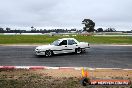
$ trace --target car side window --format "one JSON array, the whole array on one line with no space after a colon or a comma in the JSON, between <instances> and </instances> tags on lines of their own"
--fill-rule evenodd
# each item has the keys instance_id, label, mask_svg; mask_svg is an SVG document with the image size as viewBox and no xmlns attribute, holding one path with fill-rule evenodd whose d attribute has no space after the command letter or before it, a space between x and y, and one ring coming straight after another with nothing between
<instances>
[{"instance_id":1,"label":"car side window","mask_svg":"<svg viewBox=\"0 0 132 88\"><path fill-rule=\"evenodd\" d=\"M67 45L67 40L63 40L59 45Z\"/></svg>"},{"instance_id":2,"label":"car side window","mask_svg":"<svg viewBox=\"0 0 132 88\"><path fill-rule=\"evenodd\" d=\"M73 44L78 44L73 40L72 40Z\"/></svg>"},{"instance_id":3,"label":"car side window","mask_svg":"<svg viewBox=\"0 0 132 88\"><path fill-rule=\"evenodd\" d=\"M77 44L74 40L68 40L68 45L70 45Z\"/></svg>"}]
</instances>

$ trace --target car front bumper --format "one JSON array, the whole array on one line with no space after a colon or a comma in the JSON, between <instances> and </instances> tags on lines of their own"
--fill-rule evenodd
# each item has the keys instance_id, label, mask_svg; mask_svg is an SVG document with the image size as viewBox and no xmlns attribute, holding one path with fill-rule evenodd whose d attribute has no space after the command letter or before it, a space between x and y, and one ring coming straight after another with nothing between
<instances>
[{"instance_id":1,"label":"car front bumper","mask_svg":"<svg viewBox=\"0 0 132 88\"><path fill-rule=\"evenodd\" d=\"M45 51L41 51L35 50L35 55L45 55Z\"/></svg>"}]
</instances>

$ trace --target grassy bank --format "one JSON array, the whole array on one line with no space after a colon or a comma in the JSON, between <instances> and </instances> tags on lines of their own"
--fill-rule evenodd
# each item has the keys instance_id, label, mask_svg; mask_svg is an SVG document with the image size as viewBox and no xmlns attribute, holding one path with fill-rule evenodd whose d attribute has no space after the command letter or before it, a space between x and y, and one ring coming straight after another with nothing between
<instances>
[{"instance_id":1,"label":"grassy bank","mask_svg":"<svg viewBox=\"0 0 132 88\"><path fill-rule=\"evenodd\" d=\"M57 39L62 38L67 36L56 35L56 36L40 35L0 35L0 44L47 44L52 42ZM70 36L68 37L73 37L80 41L88 42L92 44L132 44L132 37L130 36L121 36L123 37L119 36L121 37L117 36L112 36L114 37L110 36L84 36L78 35L76 36Z\"/></svg>"},{"instance_id":2,"label":"grassy bank","mask_svg":"<svg viewBox=\"0 0 132 88\"><path fill-rule=\"evenodd\" d=\"M132 86L130 85L115 85L109 86L111 85L95 86L90 86L90 85L86 87L82 86L80 82L81 80L81 75L79 70L79 72L74 70L73 71L69 70L51 70L25 70L20 69L16 70L0 70L0 88L132 88ZM105 70L101 71L97 70L99 71L90 71L90 75L92 72L93 75L91 75L101 79L123 79L132 80L131 71L119 71L119 72L115 70L111 71L110 70L104 71ZM107 76L106 74L107 72Z\"/></svg>"},{"instance_id":3,"label":"grassy bank","mask_svg":"<svg viewBox=\"0 0 132 88\"><path fill-rule=\"evenodd\" d=\"M49 76L45 74L36 74L36 72L35 71L23 70L9 70L5 71L1 71L0 74L0 88L84 88L79 82L79 80L80 79L71 77L69 78L64 77L60 78L55 78L51 76Z\"/></svg>"}]
</instances>

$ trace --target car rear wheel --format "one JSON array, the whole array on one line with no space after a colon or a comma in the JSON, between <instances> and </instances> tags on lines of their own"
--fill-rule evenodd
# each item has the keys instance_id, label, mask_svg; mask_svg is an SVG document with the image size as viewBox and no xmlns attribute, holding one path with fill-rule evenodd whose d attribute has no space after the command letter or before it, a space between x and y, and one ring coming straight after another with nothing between
<instances>
[{"instance_id":1,"label":"car rear wheel","mask_svg":"<svg viewBox=\"0 0 132 88\"><path fill-rule=\"evenodd\" d=\"M47 57L51 57L53 54L54 53L50 50L46 50L45 53L46 58Z\"/></svg>"},{"instance_id":2,"label":"car rear wheel","mask_svg":"<svg viewBox=\"0 0 132 88\"><path fill-rule=\"evenodd\" d=\"M76 48L75 51L75 53L79 54L82 53L82 49L80 48Z\"/></svg>"}]
</instances>

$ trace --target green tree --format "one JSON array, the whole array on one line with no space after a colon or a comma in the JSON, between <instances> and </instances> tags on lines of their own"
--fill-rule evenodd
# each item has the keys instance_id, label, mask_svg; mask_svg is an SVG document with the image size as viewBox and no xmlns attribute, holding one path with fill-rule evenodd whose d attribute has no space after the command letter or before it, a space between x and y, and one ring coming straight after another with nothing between
<instances>
[{"instance_id":1,"label":"green tree","mask_svg":"<svg viewBox=\"0 0 132 88\"><path fill-rule=\"evenodd\" d=\"M7 27L6 30L8 32L12 29Z\"/></svg>"},{"instance_id":2,"label":"green tree","mask_svg":"<svg viewBox=\"0 0 132 88\"><path fill-rule=\"evenodd\" d=\"M92 32L96 31L95 30L94 28L95 26L95 22L91 21L93 20L88 19L84 19L82 22L83 25L84 23L85 27L83 27L83 31Z\"/></svg>"},{"instance_id":3,"label":"green tree","mask_svg":"<svg viewBox=\"0 0 132 88\"><path fill-rule=\"evenodd\" d=\"M3 33L4 32L4 28L0 27L0 33Z\"/></svg>"},{"instance_id":4,"label":"green tree","mask_svg":"<svg viewBox=\"0 0 132 88\"><path fill-rule=\"evenodd\" d=\"M31 30L34 30L34 28L35 27L31 26Z\"/></svg>"},{"instance_id":5,"label":"green tree","mask_svg":"<svg viewBox=\"0 0 132 88\"><path fill-rule=\"evenodd\" d=\"M98 27L97 32L103 32L103 28L99 28Z\"/></svg>"},{"instance_id":6,"label":"green tree","mask_svg":"<svg viewBox=\"0 0 132 88\"><path fill-rule=\"evenodd\" d=\"M116 32L115 28L108 28L104 31L107 32Z\"/></svg>"},{"instance_id":7,"label":"green tree","mask_svg":"<svg viewBox=\"0 0 132 88\"><path fill-rule=\"evenodd\" d=\"M31 32L37 32L36 28L32 26L31 28Z\"/></svg>"}]
</instances>

